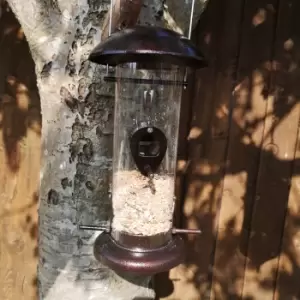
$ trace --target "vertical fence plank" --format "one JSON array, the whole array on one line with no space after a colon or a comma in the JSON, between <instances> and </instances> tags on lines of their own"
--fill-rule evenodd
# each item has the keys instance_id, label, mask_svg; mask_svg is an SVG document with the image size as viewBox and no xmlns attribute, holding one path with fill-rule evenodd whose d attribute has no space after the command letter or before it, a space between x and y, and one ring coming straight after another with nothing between
<instances>
[{"instance_id":1,"label":"vertical fence plank","mask_svg":"<svg viewBox=\"0 0 300 300\"><path fill-rule=\"evenodd\" d=\"M185 201L183 207L184 219L183 226L189 228L200 228L204 233L200 236L191 236L187 238L187 259L184 265L174 269L170 273L174 291L169 296L161 299L191 300L209 297L211 285L211 261L215 240L216 219L222 186L222 180L224 172L224 162L227 145L230 103L233 83L233 75L236 71L236 64L240 34L240 24L243 1L225 0L212 0L208 2L208 6L197 29L198 45L205 53L209 61L209 68L197 72L191 124L188 136L189 146L189 159L184 165L187 170L187 181Z\"/></svg>"},{"instance_id":2,"label":"vertical fence plank","mask_svg":"<svg viewBox=\"0 0 300 300\"><path fill-rule=\"evenodd\" d=\"M244 10L242 30L242 36L238 66L237 82L234 91L234 105L232 113L226 171L224 182L221 205L219 213L218 236L215 253L214 262L213 290L212 299L235 299L242 297L244 276L247 252L248 239L250 231L256 179L260 157L260 148L263 139L264 123L267 106L267 94L269 89L270 71L270 64L272 57L272 48L276 18L276 0L268 1L252 0L246 2ZM255 298L254 290L252 297Z\"/></svg>"},{"instance_id":3,"label":"vertical fence plank","mask_svg":"<svg viewBox=\"0 0 300 300\"><path fill-rule=\"evenodd\" d=\"M194 72L188 72L188 76L187 79L188 85L183 91L181 105L180 125L179 129L178 142L177 167L176 177L175 192L176 199L174 215L174 226L181 228L182 216L182 207L183 197L185 193L185 173L187 164L188 156L188 142L187 137L189 133L190 125L192 116L194 92L196 79L195 80ZM169 278L169 272L165 272L156 275L153 279L154 288L158 299L166 299L167 295L172 293L174 288L172 283Z\"/></svg>"},{"instance_id":4,"label":"vertical fence plank","mask_svg":"<svg viewBox=\"0 0 300 300\"><path fill-rule=\"evenodd\" d=\"M300 22L299 18L300 10L300 4L298 0L285 1L281 0L280 11L278 25L278 34L276 44L276 54L275 56L277 69L275 75L274 85L277 92L277 104L280 108L279 113L281 113L279 121L283 120L280 131L276 128L276 134L281 134L282 144L283 150L280 157L276 156L281 164L280 174L282 179L286 181L280 189L285 189L276 195L282 197L277 200L275 213L279 208L284 209L287 203L287 208L285 218L285 225L281 243L281 252L277 271L273 269L274 277L277 273L277 281L274 298L278 300L289 299L298 299L300 294L299 280L300 276L300 257L299 244L300 238L299 213L300 209L299 200L299 190L300 182L299 178L300 168L299 160L300 156L299 115L300 86L299 88L300 76L299 62L300 56ZM292 150L297 137L296 149L293 154ZM277 214L272 216L278 218L283 216ZM274 235L278 234L273 231ZM287 193L289 190L289 198ZM278 231L282 229L278 227Z\"/></svg>"},{"instance_id":5,"label":"vertical fence plank","mask_svg":"<svg viewBox=\"0 0 300 300\"><path fill-rule=\"evenodd\" d=\"M298 100L292 87L293 83L289 74L292 62L287 62L285 58L286 54L283 50L287 32L291 29L292 19L288 12L294 9L291 5L292 1L282 1L278 8L278 19L276 29L276 37L274 45L274 59L272 63L273 73L270 88L270 95L267 102L267 116L265 120L265 125L258 178L256 189L255 203L252 216L251 233L247 254L248 258L244 284L244 297L251 295L255 289L256 296L266 300L273 299L283 232L290 188L290 181L298 132L299 110Z\"/></svg>"}]
</instances>

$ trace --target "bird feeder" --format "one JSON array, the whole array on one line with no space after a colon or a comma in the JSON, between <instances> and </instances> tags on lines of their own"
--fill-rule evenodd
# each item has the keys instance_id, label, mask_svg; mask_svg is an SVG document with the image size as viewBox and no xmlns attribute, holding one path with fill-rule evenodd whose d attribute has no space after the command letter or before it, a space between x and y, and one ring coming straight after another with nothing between
<instances>
[{"instance_id":1,"label":"bird feeder","mask_svg":"<svg viewBox=\"0 0 300 300\"><path fill-rule=\"evenodd\" d=\"M116 271L125 271L152 274L168 270L181 263L184 258L184 243L178 232L191 232L183 229L173 229L174 194L179 122L182 89L185 84L185 73L187 68L201 68L206 66L203 56L187 38L169 30L157 27L136 26L113 34L106 40L98 45L90 55L89 60L97 64L115 66L115 76L105 76L104 80L115 83L114 143L113 150L113 174L112 197L113 214L110 228L105 230L96 240L94 248L95 257ZM82 226L83 229L96 229L92 226Z\"/></svg>"}]
</instances>

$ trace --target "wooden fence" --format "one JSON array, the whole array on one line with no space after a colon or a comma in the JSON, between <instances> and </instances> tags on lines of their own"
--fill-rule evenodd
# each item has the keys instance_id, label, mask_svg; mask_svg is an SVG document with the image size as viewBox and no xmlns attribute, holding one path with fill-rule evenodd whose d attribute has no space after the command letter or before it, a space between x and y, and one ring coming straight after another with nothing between
<instances>
[{"instance_id":1,"label":"wooden fence","mask_svg":"<svg viewBox=\"0 0 300 300\"><path fill-rule=\"evenodd\" d=\"M210 65L208 69L196 73L194 86L188 90L183 101L183 122L181 147L179 153L178 181L180 186L178 196L182 198L182 209L177 211L177 217L183 215L181 225L190 228L200 228L204 233L200 236L188 236L188 254L185 264L171 271L168 280L166 274L158 275L156 282L159 299L182 300L211 299L246 299L277 300L300 299L300 161L299 126L300 104L300 2L295 0L211 0L195 33L195 39L208 58Z\"/></svg>"},{"instance_id":2,"label":"wooden fence","mask_svg":"<svg viewBox=\"0 0 300 300\"><path fill-rule=\"evenodd\" d=\"M38 252L37 245L37 210L40 162L40 136L41 122L39 98L36 85L34 66L25 38L19 24L4 3L0 1L1 7L0 30L0 300L36 300L36 273Z\"/></svg>"}]
</instances>

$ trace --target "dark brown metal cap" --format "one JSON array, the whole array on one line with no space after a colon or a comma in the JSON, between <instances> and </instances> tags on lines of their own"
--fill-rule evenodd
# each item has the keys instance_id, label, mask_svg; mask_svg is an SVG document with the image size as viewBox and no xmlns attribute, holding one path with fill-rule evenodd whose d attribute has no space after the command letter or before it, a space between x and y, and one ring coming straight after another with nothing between
<instances>
[{"instance_id":1,"label":"dark brown metal cap","mask_svg":"<svg viewBox=\"0 0 300 300\"><path fill-rule=\"evenodd\" d=\"M181 66L195 68L202 68L208 65L207 64L202 54L189 39L173 31L159 27L147 26L137 26L125 29L121 31L114 33L107 39L96 47L89 56L89 60L95 63L114 66L120 64L132 62L143 63L149 62L154 63L166 63Z\"/></svg>"}]
</instances>

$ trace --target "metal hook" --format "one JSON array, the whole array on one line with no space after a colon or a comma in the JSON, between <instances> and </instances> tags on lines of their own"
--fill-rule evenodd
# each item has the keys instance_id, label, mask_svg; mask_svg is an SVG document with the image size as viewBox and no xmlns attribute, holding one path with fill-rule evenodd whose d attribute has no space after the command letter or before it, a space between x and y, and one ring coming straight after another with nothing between
<instances>
[{"instance_id":1,"label":"metal hook","mask_svg":"<svg viewBox=\"0 0 300 300\"><path fill-rule=\"evenodd\" d=\"M113 8L114 0L111 0L110 3L109 21L109 31L108 35L109 37L112 33L112 20ZM106 75L108 75L109 69L109 65L107 65Z\"/></svg>"},{"instance_id":2,"label":"metal hook","mask_svg":"<svg viewBox=\"0 0 300 300\"><path fill-rule=\"evenodd\" d=\"M189 25L188 38L191 39L192 29L193 22L194 8L195 4L195 0L192 0L191 10L190 19Z\"/></svg>"},{"instance_id":3,"label":"metal hook","mask_svg":"<svg viewBox=\"0 0 300 300\"><path fill-rule=\"evenodd\" d=\"M109 23L109 31L108 35L110 36L112 33L112 20L113 8L114 0L111 0L110 7Z\"/></svg>"},{"instance_id":4,"label":"metal hook","mask_svg":"<svg viewBox=\"0 0 300 300\"><path fill-rule=\"evenodd\" d=\"M192 0L191 9L190 17L189 28L188 35L188 39L191 39L192 32L193 18L194 12L195 0ZM188 81L187 80L187 70L186 68L184 78L184 82Z\"/></svg>"}]
</instances>

